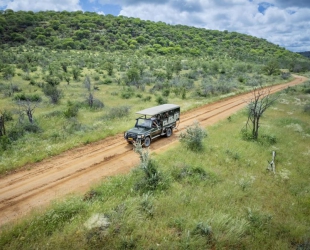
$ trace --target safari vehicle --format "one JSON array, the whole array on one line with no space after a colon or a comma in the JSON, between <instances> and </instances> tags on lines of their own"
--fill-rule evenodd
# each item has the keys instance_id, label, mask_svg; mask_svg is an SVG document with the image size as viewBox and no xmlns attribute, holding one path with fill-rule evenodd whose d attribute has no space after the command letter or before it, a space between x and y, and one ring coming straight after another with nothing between
<instances>
[{"instance_id":1,"label":"safari vehicle","mask_svg":"<svg viewBox=\"0 0 310 250\"><path fill-rule=\"evenodd\" d=\"M180 106L172 104L164 104L157 106L153 107L136 112L136 113L141 115L136 121L135 127L129 130L124 133L124 138L130 143L139 142L146 147L150 146L152 140L158 137L163 136L169 137L173 134L173 129L177 127L177 123L180 119Z\"/></svg>"}]
</instances>

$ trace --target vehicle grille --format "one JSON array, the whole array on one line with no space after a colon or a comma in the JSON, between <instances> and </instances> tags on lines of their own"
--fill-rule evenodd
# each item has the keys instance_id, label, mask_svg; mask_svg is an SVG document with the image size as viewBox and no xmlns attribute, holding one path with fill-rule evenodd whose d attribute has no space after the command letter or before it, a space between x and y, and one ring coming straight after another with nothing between
<instances>
[{"instance_id":1,"label":"vehicle grille","mask_svg":"<svg viewBox=\"0 0 310 250\"><path fill-rule=\"evenodd\" d=\"M126 139L131 138L134 140L138 139L137 138L137 134L133 133L129 133L128 132L127 137Z\"/></svg>"}]
</instances>

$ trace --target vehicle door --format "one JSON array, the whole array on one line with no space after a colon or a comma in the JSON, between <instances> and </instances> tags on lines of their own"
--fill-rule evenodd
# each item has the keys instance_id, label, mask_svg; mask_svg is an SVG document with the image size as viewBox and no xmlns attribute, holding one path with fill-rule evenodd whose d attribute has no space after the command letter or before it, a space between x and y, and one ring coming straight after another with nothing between
<instances>
[{"instance_id":1,"label":"vehicle door","mask_svg":"<svg viewBox=\"0 0 310 250\"><path fill-rule=\"evenodd\" d=\"M152 121L151 136L153 138L159 136L161 133L161 127L159 123L156 119L153 119Z\"/></svg>"}]
</instances>

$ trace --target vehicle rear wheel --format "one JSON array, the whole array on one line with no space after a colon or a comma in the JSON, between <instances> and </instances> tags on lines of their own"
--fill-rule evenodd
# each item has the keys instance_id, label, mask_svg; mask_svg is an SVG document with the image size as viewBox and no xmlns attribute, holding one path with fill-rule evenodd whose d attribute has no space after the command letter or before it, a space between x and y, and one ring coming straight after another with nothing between
<instances>
[{"instance_id":1,"label":"vehicle rear wheel","mask_svg":"<svg viewBox=\"0 0 310 250\"><path fill-rule=\"evenodd\" d=\"M151 141L150 137L146 137L144 141L144 145L145 147L149 147L151 143Z\"/></svg>"},{"instance_id":2,"label":"vehicle rear wheel","mask_svg":"<svg viewBox=\"0 0 310 250\"><path fill-rule=\"evenodd\" d=\"M172 129L171 128L167 128L166 131L166 137L170 137L172 134Z\"/></svg>"}]
</instances>

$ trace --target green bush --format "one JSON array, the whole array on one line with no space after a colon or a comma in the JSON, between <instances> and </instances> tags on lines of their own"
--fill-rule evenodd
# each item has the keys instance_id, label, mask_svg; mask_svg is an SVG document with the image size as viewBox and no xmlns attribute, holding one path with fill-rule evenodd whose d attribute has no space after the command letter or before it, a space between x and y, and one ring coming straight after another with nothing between
<instances>
[{"instance_id":1,"label":"green bush","mask_svg":"<svg viewBox=\"0 0 310 250\"><path fill-rule=\"evenodd\" d=\"M53 104L57 104L62 96L62 91L60 90L55 86L53 86L49 84L45 84L43 87L43 91L46 96L50 98L50 99Z\"/></svg>"},{"instance_id":2,"label":"green bush","mask_svg":"<svg viewBox=\"0 0 310 250\"><path fill-rule=\"evenodd\" d=\"M310 115L310 103L309 103L305 105L304 108L304 112Z\"/></svg>"},{"instance_id":3,"label":"green bush","mask_svg":"<svg viewBox=\"0 0 310 250\"><path fill-rule=\"evenodd\" d=\"M1 115L2 115L2 116L4 120L5 121L12 121L13 119L13 115L11 111L5 110L4 110Z\"/></svg>"},{"instance_id":4,"label":"green bush","mask_svg":"<svg viewBox=\"0 0 310 250\"><path fill-rule=\"evenodd\" d=\"M174 179L178 181L186 180L187 182L192 183L196 183L200 181L205 180L208 178L208 174L207 173L203 168L199 167L194 167L183 164L180 166L175 166L173 169L171 174Z\"/></svg>"},{"instance_id":5,"label":"green bush","mask_svg":"<svg viewBox=\"0 0 310 250\"><path fill-rule=\"evenodd\" d=\"M67 118L76 117L78 113L79 108L78 105L75 104L70 101L68 101L66 110L64 112L64 116Z\"/></svg>"},{"instance_id":6,"label":"green bush","mask_svg":"<svg viewBox=\"0 0 310 250\"><path fill-rule=\"evenodd\" d=\"M0 139L0 152L3 151L5 151L10 146L11 142L11 141L8 136L4 135L5 136L1 136Z\"/></svg>"},{"instance_id":7,"label":"green bush","mask_svg":"<svg viewBox=\"0 0 310 250\"><path fill-rule=\"evenodd\" d=\"M8 136L10 140L15 141L22 137L24 135L24 131L22 127L20 126L15 126L11 128L8 132Z\"/></svg>"},{"instance_id":8,"label":"green bush","mask_svg":"<svg viewBox=\"0 0 310 250\"><path fill-rule=\"evenodd\" d=\"M102 109L104 107L104 103L97 99L95 99L93 100L92 109Z\"/></svg>"},{"instance_id":9,"label":"green bush","mask_svg":"<svg viewBox=\"0 0 310 250\"><path fill-rule=\"evenodd\" d=\"M49 76L51 75L47 76L46 75L45 80L49 85L54 86L59 85L61 80L59 77L55 76Z\"/></svg>"},{"instance_id":10,"label":"green bush","mask_svg":"<svg viewBox=\"0 0 310 250\"><path fill-rule=\"evenodd\" d=\"M132 91L125 91L121 93L121 97L124 99L130 99L132 96L133 98L134 92Z\"/></svg>"},{"instance_id":11,"label":"green bush","mask_svg":"<svg viewBox=\"0 0 310 250\"><path fill-rule=\"evenodd\" d=\"M160 105L168 103L168 99L161 96L159 96L156 98L156 102L159 104L157 105Z\"/></svg>"},{"instance_id":12,"label":"green bush","mask_svg":"<svg viewBox=\"0 0 310 250\"><path fill-rule=\"evenodd\" d=\"M42 100L41 96L38 94L34 94L30 95L32 94L27 95L23 93L19 94L14 95L14 100L26 101L35 102L41 102Z\"/></svg>"},{"instance_id":13,"label":"green bush","mask_svg":"<svg viewBox=\"0 0 310 250\"><path fill-rule=\"evenodd\" d=\"M251 132L250 132L246 129L245 128L241 130L241 135L242 139L246 141L250 141L253 140L253 136Z\"/></svg>"},{"instance_id":14,"label":"green bush","mask_svg":"<svg viewBox=\"0 0 310 250\"><path fill-rule=\"evenodd\" d=\"M170 94L170 89L169 88L165 88L164 90L163 88L162 94L164 97L168 97Z\"/></svg>"},{"instance_id":15,"label":"green bush","mask_svg":"<svg viewBox=\"0 0 310 250\"><path fill-rule=\"evenodd\" d=\"M167 180L165 180L163 176L158 170L158 164L154 161L150 159L146 162L147 163L141 165L140 170L143 173L135 184L135 189L141 192L142 193L147 193L151 191L159 190L163 190L167 188Z\"/></svg>"},{"instance_id":16,"label":"green bush","mask_svg":"<svg viewBox=\"0 0 310 250\"><path fill-rule=\"evenodd\" d=\"M34 123L28 123L24 124L24 130L28 132L35 133L37 133L41 131L40 127L36 124Z\"/></svg>"},{"instance_id":17,"label":"green bush","mask_svg":"<svg viewBox=\"0 0 310 250\"><path fill-rule=\"evenodd\" d=\"M180 142L184 144L189 149L195 151L199 151L203 149L203 139L208 136L207 135L206 131L202 128L200 127L198 122L194 122L194 124L186 128L186 132L182 132L179 137Z\"/></svg>"},{"instance_id":18,"label":"green bush","mask_svg":"<svg viewBox=\"0 0 310 250\"><path fill-rule=\"evenodd\" d=\"M150 158L150 155L148 149L143 149L141 143L134 143L134 150L138 155L139 153L140 161L140 165L137 172L136 172L138 175L137 180L135 183L135 189L141 192L142 193L148 193L157 190L164 190L168 188L169 184L168 179L163 176L158 170L158 166L157 162L156 162Z\"/></svg>"},{"instance_id":19,"label":"green bush","mask_svg":"<svg viewBox=\"0 0 310 250\"><path fill-rule=\"evenodd\" d=\"M273 135L263 134L262 137L268 144L272 145L277 143L277 139L275 135Z\"/></svg>"},{"instance_id":20,"label":"green bush","mask_svg":"<svg viewBox=\"0 0 310 250\"><path fill-rule=\"evenodd\" d=\"M113 82L111 78L107 78L103 80L103 84L109 85L107 84L112 84Z\"/></svg>"},{"instance_id":21,"label":"green bush","mask_svg":"<svg viewBox=\"0 0 310 250\"><path fill-rule=\"evenodd\" d=\"M129 115L130 107L128 106L118 106L120 107L115 107L111 108L107 115L106 114L106 118L111 119L113 119L125 117Z\"/></svg>"},{"instance_id":22,"label":"green bush","mask_svg":"<svg viewBox=\"0 0 310 250\"><path fill-rule=\"evenodd\" d=\"M153 96L147 96L141 99L145 102L147 102L151 101L152 97Z\"/></svg>"}]
</instances>

